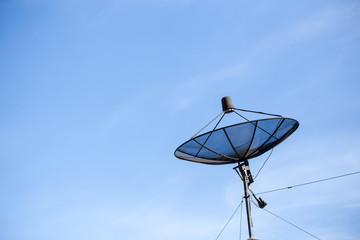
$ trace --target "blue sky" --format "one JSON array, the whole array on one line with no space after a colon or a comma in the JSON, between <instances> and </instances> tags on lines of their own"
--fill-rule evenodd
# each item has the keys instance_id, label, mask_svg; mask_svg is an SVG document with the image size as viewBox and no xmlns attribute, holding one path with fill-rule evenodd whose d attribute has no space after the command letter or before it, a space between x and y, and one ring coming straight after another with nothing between
<instances>
[{"instance_id":1,"label":"blue sky","mask_svg":"<svg viewBox=\"0 0 360 240\"><path fill-rule=\"evenodd\" d=\"M360 170L360 91L360 3L355 1L264 1L138 0L134 1L96 0L2 0L0 6L0 238L9 240L118 239L190 240L214 239L240 202L243 186L231 166L210 166L178 160L172 155L175 149L194 134L221 111L220 99L224 96L231 96L236 107L281 114L299 120L300 128L276 149L251 189L259 192ZM359 222L360 210L359 175L262 196L268 203L267 209L281 216L322 239L337 239L354 240L360 238ZM253 207L255 237L262 239L314 239L266 213ZM239 239L239 215L236 215L220 239ZM250 163L254 173L269 154L265 154ZM242 240L247 238L244 223ZM227 121L241 121L236 118Z\"/></svg>"}]
</instances>

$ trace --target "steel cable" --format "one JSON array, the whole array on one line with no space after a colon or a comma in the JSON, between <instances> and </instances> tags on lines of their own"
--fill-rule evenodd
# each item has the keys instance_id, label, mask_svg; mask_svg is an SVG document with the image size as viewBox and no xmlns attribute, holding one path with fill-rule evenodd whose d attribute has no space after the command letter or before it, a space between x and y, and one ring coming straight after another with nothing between
<instances>
[{"instance_id":1,"label":"steel cable","mask_svg":"<svg viewBox=\"0 0 360 240\"><path fill-rule=\"evenodd\" d=\"M302 231L316 239L321 240L321 239L312 234L296 225L281 217L264 208L260 208L253 200L253 199L250 198L250 199L255 205L256 206L261 209L264 210L269 213L285 222Z\"/></svg>"},{"instance_id":2,"label":"steel cable","mask_svg":"<svg viewBox=\"0 0 360 240\"><path fill-rule=\"evenodd\" d=\"M242 205L243 201L243 199L240 204L241 205L240 218L240 229L239 240L241 240L242 232L242 219L243 207L243 203Z\"/></svg>"},{"instance_id":3,"label":"steel cable","mask_svg":"<svg viewBox=\"0 0 360 240\"><path fill-rule=\"evenodd\" d=\"M229 223L239 208L241 205L242 207L243 200L244 200L243 198L241 202L233 213L230 218L220 232L216 238L216 240L219 238L222 233Z\"/></svg>"},{"instance_id":4,"label":"steel cable","mask_svg":"<svg viewBox=\"0 0 360 240\"><path fill-rule=\"evenodd\" d=\"M297 187L311 184L325 181L334 179L339 178L356 174L359 174L360 172L360 171L358 171L356 172L350 173L337 176L327 178L313 181L304 183L291 186L275 189L267 191L256 193L256 195L260 194L264 194L273 192L278 191L290 189Z\"/></svg>"}]
</instances>

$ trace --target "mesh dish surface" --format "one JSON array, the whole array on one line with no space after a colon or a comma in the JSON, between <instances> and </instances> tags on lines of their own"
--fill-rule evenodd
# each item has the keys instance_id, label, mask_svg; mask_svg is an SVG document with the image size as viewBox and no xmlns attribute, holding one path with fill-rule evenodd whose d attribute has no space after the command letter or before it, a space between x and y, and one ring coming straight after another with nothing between
<instances>
[{"instance_id":1,"label":"mesh dish surface","mask_svg":"<svg viewBox=\"0 0 360 240\"><path fill-rule=\"evenodd\" d=\"M295 131L298 128L299 124L295 119L287 118L267 118L269 119L264 119L245 122L217 129L195 137L184 143L175 150L175 156L181 159L196 162L208 164L225 164L241 162L259 156L279 144Z\"/></svg>"}]
</instances>

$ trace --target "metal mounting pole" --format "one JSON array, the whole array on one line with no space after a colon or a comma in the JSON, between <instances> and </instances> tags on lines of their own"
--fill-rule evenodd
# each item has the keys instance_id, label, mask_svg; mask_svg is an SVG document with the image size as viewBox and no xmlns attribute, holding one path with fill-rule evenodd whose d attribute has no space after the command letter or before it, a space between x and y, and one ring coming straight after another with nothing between
<instances>
[{"instance_id":1,"label":"metal mounting pole","mask_svg":"<svg viewBox=\"0 0 360 240\"><path fill-rule=\"evenodd\" d=\"M239 164L239 168L242 178L244 185L244 196L246 204L247 218L248 224L249 240L256 240L253 238L252 225L251 210L250 203L249 186L253 181L252 175L251 174L249 165L247 161L246 160L243 164Z\"/></svg>"}]
</instances>

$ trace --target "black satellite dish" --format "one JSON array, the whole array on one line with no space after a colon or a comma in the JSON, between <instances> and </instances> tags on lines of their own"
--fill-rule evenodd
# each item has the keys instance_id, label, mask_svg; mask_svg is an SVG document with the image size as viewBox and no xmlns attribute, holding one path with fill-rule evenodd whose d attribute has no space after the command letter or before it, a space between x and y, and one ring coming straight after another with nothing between
<instances>
[{"instance_id":1,"label":"black satellite dish","mask_svg":"<svg viewBox=\"0 0 360 240\"><path fill-rule=\"evenodd\" d=\"M189 161L213 165L237 163L239 165L234 168L240 176L244 184L244 198L246 202L247 215L249 236L249 240L254 239L252 235L252 225L250 203L249 185L254 181L250 171L248 160L257 157L278 145L294 132L298 128L299 124L295 119L287 118L278 115L254 111L235 108L230 97L223 97L222 102L223 112L207 125L204 128L221 115L222 116L212 131L199 135L199 132L189 140L178 147L175 151L174 155L178 158ZM216 129L217 127L225 115L233 112L247 121ZM241 115L238 111L242 111L268 115L272 116L272 118L260 119L251 121ZM260 198L259 199L253 193L253 195L262 209L267 203Z\"/></svg>"}]
</instances>

